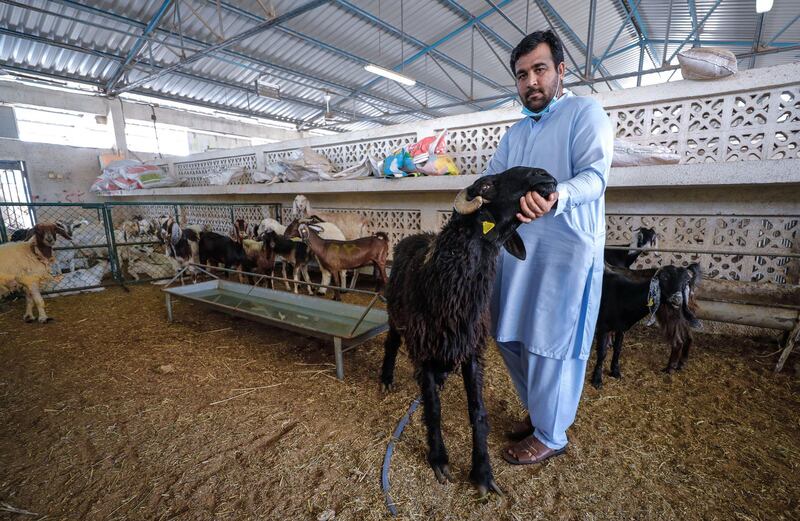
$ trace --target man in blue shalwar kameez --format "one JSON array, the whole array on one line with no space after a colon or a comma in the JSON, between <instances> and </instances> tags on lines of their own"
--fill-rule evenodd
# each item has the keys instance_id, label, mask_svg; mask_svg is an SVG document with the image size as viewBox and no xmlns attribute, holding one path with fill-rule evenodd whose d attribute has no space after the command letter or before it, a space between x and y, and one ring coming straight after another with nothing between
<instances>
[{"instance_id":1,"label":"man in blue shalwar kameez","mask_svg":"<svg viewBox=\"0 0 800 521\"><path fill-rule=\"evenodd\" d=\"M511 54L511 64L526 117L511 127L502 139L485 173L492 176L516 165L543 168L558 180L557 192L546 199L533 192L522 198L519 219L525 223L518 230L525 244L528 257L523 262L504 252L499 259L492 306L493 333L517 391L529 414L525 420L516 424L511 434L520 440L503 451L504 458L515 465L536 463L564 452L568 442L566 431L574 421L581 393L601 297L605 235L605 211L604 198L613 152L613 131L610 121L601 105L592 99L576 96L562 87L565 67L561 42L552 31L539 31L526 36Z\"/></svg>"}]
</instances>

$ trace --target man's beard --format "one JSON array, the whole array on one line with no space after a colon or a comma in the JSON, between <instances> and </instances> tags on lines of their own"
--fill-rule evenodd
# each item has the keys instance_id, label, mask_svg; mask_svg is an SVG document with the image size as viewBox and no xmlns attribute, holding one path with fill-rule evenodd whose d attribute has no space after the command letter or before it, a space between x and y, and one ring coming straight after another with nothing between
<instances>
[{"instance_id":1,"label":"man's beard","mask_svg":"<svg viewBox=\"0 0 800 521\"><path fill-rule=\"evenodd\" d=\"M559 78L557 77L552 89L552 94L549 98L543 99L539 106L534 106L528 99L529 96L534 93L544 93L543 89L534 89L530 88L526 90L525 95L521 100L523 105L529 110L533 112L537 112L540 111L549 105L549 104L558 94Z\"/></svg>"}]
</instances>

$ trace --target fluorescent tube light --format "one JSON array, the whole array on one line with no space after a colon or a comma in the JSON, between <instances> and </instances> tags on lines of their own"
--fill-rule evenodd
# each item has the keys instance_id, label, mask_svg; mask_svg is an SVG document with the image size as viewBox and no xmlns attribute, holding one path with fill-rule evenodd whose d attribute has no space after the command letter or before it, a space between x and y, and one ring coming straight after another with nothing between
<instances>
[{"instance_id":1,"label":"fluorescent tube light","mask_svg":"<svg viewBox=\"0 0 800 521\"><path fill-rule=\"evenodd\" d=\"M385 69L372 64L369 64L364 67L365 70L372 73L389 79L408 86L413 86L417 83L415 80L402 75L390 70Z\"/></svg>"},{"instance_id":2,"label":"fluorescent tube light","mask_svg":"<svg viewBox=\"0 0 800 521\"><path fill-rule=\"evenodd\" d=\"M767 12L771 10L773 6L773 0L756 0L756 13L763 13Z\"/></svg>"}]
</instances>

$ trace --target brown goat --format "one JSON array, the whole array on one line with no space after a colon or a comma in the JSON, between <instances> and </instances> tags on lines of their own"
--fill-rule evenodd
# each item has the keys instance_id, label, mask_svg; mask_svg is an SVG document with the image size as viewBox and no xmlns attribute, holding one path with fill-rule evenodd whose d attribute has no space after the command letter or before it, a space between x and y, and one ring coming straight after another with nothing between
<instances>
[{"instance_id":1,"label":"brown goat","mask_svg":"<svg viewBox=\"0 0 800 521\"><path fill-rule=\"evenodd\" d=\"M340 283L339 273L343 270L355 269L372 264L375 270L375 276L378 281L376 285L376 291L380 290L381 286L386 284L387 278L385 268L389 250L388 236L384 232L379 232L369 237L364 237L348 241L328 240L320 238L314 227L307 224L300 224L298 230L302 239L316 256L322 268L333 273L335 290L334 295L334 300L341 300L339 289Z\"/></svg>"}]
</instances>

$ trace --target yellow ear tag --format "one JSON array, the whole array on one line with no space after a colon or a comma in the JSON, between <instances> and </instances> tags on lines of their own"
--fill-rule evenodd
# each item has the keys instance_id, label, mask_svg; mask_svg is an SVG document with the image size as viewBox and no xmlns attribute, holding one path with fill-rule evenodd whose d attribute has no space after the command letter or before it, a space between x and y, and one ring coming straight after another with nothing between
<instances>
[{"instance_id":1,"label":"yellow ear tag","mask_svg":"<svg viewBox=\"0 0 800 521\"><path fill-rule=\"evenodd\" d=\"M489 233L495 226L495 222L486 221L482 221L482 227L484 236L485 235Z\"/></svg>"},{"instance_id":2,"label":"yellow ear tag","mask_svg":"<svg viewBox=\"0 0 800 521\"><path fill-rule=\"evenodd\" d=\"M647 305L649 307L653 307L654 303L654 300L652 296L650 297L649 297Z\"/></svg>"}]
</instances>

